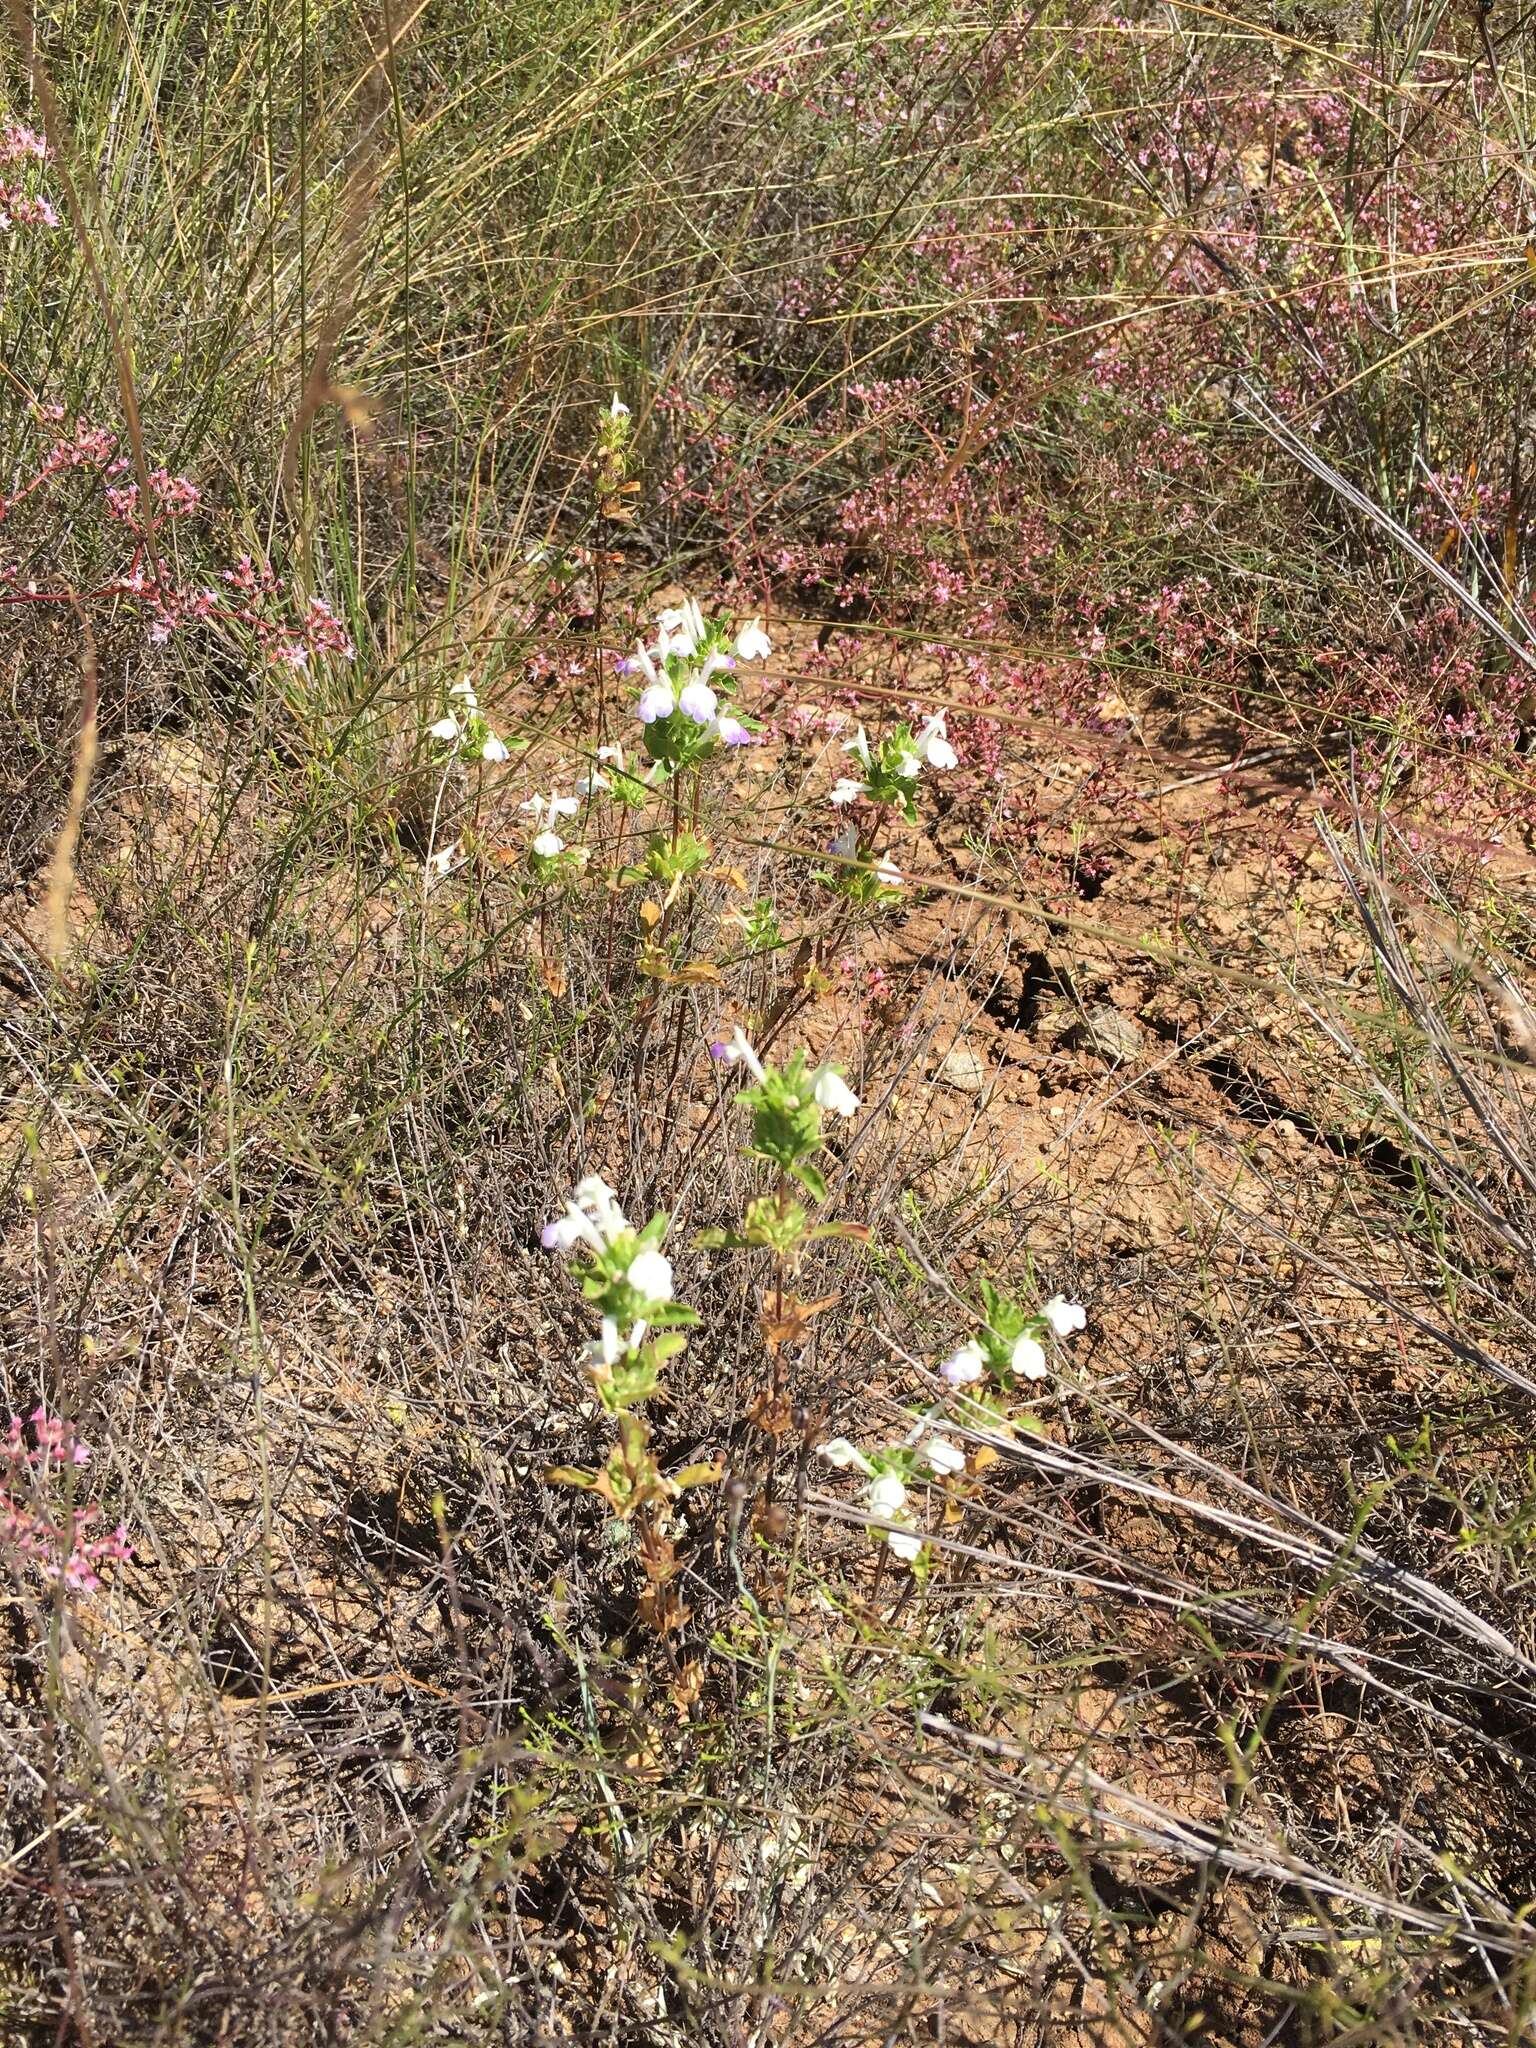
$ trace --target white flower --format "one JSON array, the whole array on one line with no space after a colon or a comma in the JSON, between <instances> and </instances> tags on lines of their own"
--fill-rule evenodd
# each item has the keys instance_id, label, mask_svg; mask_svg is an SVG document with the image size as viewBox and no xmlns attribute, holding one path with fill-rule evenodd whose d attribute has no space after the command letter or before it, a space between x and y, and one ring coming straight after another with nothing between
<instances>
[{"instance_id":1,"label":"white flower","mask_svg":"<svg viewBox=\"0 0 1536 2048\"><path fill-rule=\"evenodd\" d=\"M448 742L456 742L460 735L460 728L456 719L451 716L444 716L429 727L429 736L439 741Z\"/></svg>"},{"instance_id":2,"label":"white flower","mask_svg":"<svg viewBox=\"0 0 1536 2048\"><path fill-rule=\"evenodd\" d=\"M687 633L696 642L702 642L706 636L706 625L701 609L695 600L685 597L681 606L662 610L658 615L658 622L662 629Z\"/></svg>"},{"instance_id":3,"label":"white flower","mask_svg":"<svg viewBox=\"0 0 1536 2048\"><path fill-rule=\"evenodd\" d=\"M901 872L887 856L883 856L874 868L876 878L883 886L894 889L903 886L903 878Z\"/></svg>"},{"instance_id":4,"label":"white flower","mask_svg":"<svg viewBox=\"0 0 1536 2048\"><path fill-rule=\"evenodd\" d=\"M609 1316L603 1316L601 1324L601 1333L599 1338L588 1343L586 1353L589 1362L593 1367L611 1369L623 1355L624 1349L615 1319Z\"/></svg>"},{"instance_id":5,"label":"white flower","mask_svg":"<svg viewBox=\"0 0 1536 2048\"><path fill-rule=\"evenodd\" d=\"M465 676L450 686L448 694L451 699L459 699L469 711L478 709L478 699L474 688L469 678Z\"/></svg>"},{"instance_id":6,"label":"white flower","mask_svg":"<svg viewBox=\"0 0 1536 2048\"><path fill-rule=\"evenodd\" d=\"M743 1064L758 1083L765 1079L765 1071L760 1059L741 1028L736 1026L729 1041L716 1041L711 1048L712 1055L726 1064Z\"/></svg>"},{"instance_id":7,"label":"white flower","mask_svg":"<svg viewBox=\"0 0 1536 2048\"><path fill-rule=\"evenodd\" d=\"M641 694L636 706L636 716L640 723L647 725L671 715L675 708L675 697L670 683L663 680L649 685Z\"/></svg>"},{"instance_id":8,"label":"white flower","mask_svg":"<svg viewBox=\"0 0 1536 2048\"><path fill-rule=\"evenodd\" d=\"M616 391L613 395L609 409L609 413L612 418L626 418L630 416L630 408L621 401Z\"/></svg>"},{"instance_id":9,"label":"white flower","mask_svg":"<svg viewBox=\"0 0 1536 2048\"><path fill-rule=\"evenodd\" d=\"M816 1071L813 1089L814 1099L820 1108L846 1118L852 1117L860 1106L860 1100L847 1085L843 1078L829 1066L824 1065Z\"/></svg>"},{"instance_id":10,"label":"white flower","mask_svg":"<svg viewBox=\"0 0 1536 2048\"><path fill-rule=\"evenodd\" d=\"M722 714L715 721L715 736L723 744L732 748L753 744L753 734L731 714Z\"/></svg>"},{"instance_id":11,"label":"white flower","mask_svg":"<svg viewBox=\"0 0 1536 2048\"><path fill-rule=\"evenodd\" d=\"M702 680L694 680L683 687L678 698L678 708L696 724L705 725L714 719L718 705L716 693Z\"/></svg>"},{"instance_id":12,"label":"white flower","mask_svg":"<svg viewBox=\"0 0 1536 2048\"><path fill-rule=\"evenodd\" d=\"M541 1236L543 1248L567 1254L579 1243L585 1241L597 1249L603 1249L603 1241L590 1219L572 1202L560 1216L544 1226Z\"/></svg>"},{"instance_id":13,"label":"white flower","mask_svg":"<svg viewBox=\"0 0 1536 2048\"><path fill-rule=\"evenodd\" d=\"M939 1476L949 1476L963 1471L966 1463L966 1453L945 1437L935 1435L922 1446L921 1456L930 1469Z\"/></svg>"},{"instance_id":14,"label":"white flower","mask_svg":"<svg viewBox=\"0 0 1536 2048\"><path fill-rule=\"evenodd\" d=\"M982 1377L986 1368L986 1358L981 1346L974 1337L961 1345L939 1368L940 1376L953 1387L968 1384Z\"/></svg>"},{"instance_id":15,"label":"white flower","mask_svg":"<svg viewBox=\"0 0 1536 2048\"><path fill-rule=\"evenodd\" d=\"M1035 1339L1027 1335L1022 1335L1014 1342L1010 1355L1010 1365L1013 1371L1029 1381L1039 1380L1047 1376L1048 1369L1045 1351Z\"/></svg>"},{"instance_id":16,"label":"white flower","mask_svg":"<svg viewBox=\"0 0 1536 2048\"><path fill-rule=\"evenodd\" d=\"M600 1176L590 1175L579 1181L561 1216L545 1226L540 1239L545 1248L567 1252L583 1241L600 1250L629 1227L612 1188ZM603 1342L607 1342L608 1330L605 1322Z\"/></svg>"},{"instance_id":17,"label":"white flower","mask_svg":"<svg viewBox=\"0 0 1536 2048\"><path fill-rule=\"evenodd\" d=\"M865 783L854 778L839 778L830 794L830 801L834 806L843 807L858 800L867 792Z\"/></svg>"},{"instance_id":18,"label":"white flower","mask_svg":"<svg viewBox=\"0 0 1536 2048\"><path fill-rule=\"evenodd\" d=\"M871 1515L889 1520L897 1518L907 1501L907 1487L895 1472L881 1472L872 1479L865 1492L866 1504Z\"/></svg>"},{"instance_id":19,"label":"white flower","mask_svg":"<svg viewBox=\"0 0 1536 2048\"><path fill-rule=\"evenodd\" d=\"M1086 1313L1082 1306L1058 1294L1044 1304L1041 1313L1057 1338L1064 1338L1086 1327Z\"/></svg>"},{"instance_id":20,"label":"white flower","mask_svg":"<svg viewBox=\"0 0 1536 2048\"><path fill-rule=\"evenodd\" d=\"M854 739L844 744L842 750L858 759L866 769L870 766L871 759L869 744L862 722L858 727Z\"/></svg>"},{"instance_id":21,"label":"white flower","mask_svg":"<svg viewBox=\"0 0 1536 2048\"><path fill-rule=\"evenodd\" d=\"M771 652L771 643L760 618L754 618L739 630L734 644L737 657L746 661L766 658Z\"/></svg>"},{"instance_id":22,"label":"white flower","mask_svg":"<svg viewBox=\"0 0 1536 2048\"><path fill-rule=\"evenodd\" d=\"M554 859L565 850L566 843L559 834L551 830L543 830L531 841L531 851L542 860Z\"/></svg>"},{"instance_id":23,"label":"white flower","mask_svg":"<svg viewBox=\"0 0 1536 2048\"><path fill-rule=\"evenodd\" d=\"M909 751L901 756L896 764L894 772L897 778L903 780L914 780L921 771L922 758L918 753Z\"/></svg>"},{"instance_id":24,"label":"white flower","mask_svg":"<svg viewBox=\"0 0 1536 2048\"><path fill-rule=\"evenodd\" d=\"M573 1201L591 1217L603 1234L605 1241L610 1241L627 1230L629 1226L614 1189L599 1175L587 1175L578 1182L573 1193Z\"/></svg>"},{"instance_id":25,"label":"white flower","mask_svg":"<svg viewBox=\"0 0 1536 2048\"><path fill-rule=\"evenodd\" d=\"M626 1275L627 1282L647 1301L663 1302L671 1299L673 1290L673 1270L671 1262L657 1250L647 1250L639 1253L629 1265Z\"/></svg>"},{"instance_id":26,"label":"white flower","mask_svg":"<svg viewBox=\"0 0 1536 2048\"><path fill-rule=\"evenodd\" d=\"M430 854L424 864L429 887L433 882L446 876L459 859L459 842L456 840Z\"/></svg>"},{"instance_id":27,"label":"white flower","mask_svg":"<svg viewBox=\"0 0 1536 2048\"><path fill-rule=\"evenodd\" d=\"M547 800L541 793L536 793L518 806L522 812L531 814L538 820L553 825L562 817L577 815L580 801L575 797L562 797L552 791Z\"/></svg>"},{"instance_id":28,"label":"white flower","mask_svg":"<svg viewBox=\"0 0 1536 2048\"><path fill-rule=\"evenodd\" d=\"M893 1529L886 1533L886 1540L892 1553L901 1560L908 1563L914 1562L921 1553L924 1547L922 1539L909 1530Z\"/></svg>"},{"instance_id":29,"label":"white flower","mask_svg":"<svg viewBox=\"0 0 1536 2048\"><path fill-rule=\"evenodd\" d=\"M610 787L610 780L597 769L593 768L578 778L575 787L579 796L589 798Z\"/></svg>"},{"instance_id":30,"label":"white flower","mask_svg":"<svg viewBox=\"0 0 1536 2048\"><path fill-rule=\"evenodd\" d=\"M648 682L654 684L658 679L658 672L649 653L643 645L637 643L634 655L622 665L627 671L643 673Z\"/></svg>"},{"instance_id":31,"label":"white flower","mask_svg":"<svg viewBox=\"0 0 1536 2048\"><path fill-rule=\"evenodd\" d=\"M916 737L915 746L919 755L933 769L942 771L955 768L958 764L958 756L947 738L945 713L941 710L926 722Z\"/></svg>"},{"instance_id":32,"label":"white flower","mask_svg":"<svg viewBox=\"0 0 1536 2048\"><path fill-rule=\"evenodd\" d=\"M615 765L622 772L624 765L624 750L621 744L599 745L596 751L596 757L599 762Z\"/></svg>"},{"instance_id":33,"label":"white flower","mask_svg":"<svg viewBox=\"0 0 1536 2048\"><path fill-rule=\"evenodd\" d=\"M872 1476L874 1469L869 1459L845 1437L837 1436L818 1446L819 1454L838 1470L853 1469L867 1476Z\"/></svg>"},{"instance_id":34,"label":"white flower","mask_svg":"<svg viewBox=\"0 0 1536 2048\"><path fill-rule=\"evenodd\" d=\"M484 741L481 752L482 760L489 762L502 762L508 759L509 751L504 741L491 732Z\"/></svg>"},{"instance_id":35,"label":"white flower","mask_svg":"<svg viewBox=\"0 0 1536 2048\"><path fill-rule=\"evenodd\" d=\"M658 615L659 637L657 652L663 655L676 654L686 659L694 655L705 640L707 629L700 609L693 599L685 599L681 607L663 609Z\"/></svg>"}]
</instances>

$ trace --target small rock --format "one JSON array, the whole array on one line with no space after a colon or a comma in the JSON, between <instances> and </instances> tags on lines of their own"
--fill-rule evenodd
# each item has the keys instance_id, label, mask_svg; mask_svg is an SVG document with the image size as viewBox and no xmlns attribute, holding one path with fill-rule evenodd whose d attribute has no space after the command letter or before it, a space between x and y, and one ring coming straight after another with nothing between
<instances>
[{"instance_id":1,"label":"small rock","mask_svg":"<svg viewBox=\"0 0 1536 2048\"><path fill-rule=\"evenodd\" d=\"M1113 1007L1100 1005L1087 1013L1078 1035L1085 1046L1103 1058L1115 1061L1126 1061L1138 1057L1143 1050L1144 1038L1139 1026Z\"/></svg>"},{"instance_id":2,"label":"small rock","mask_svg":"<svg viewBox=\"0 0 1536 2048\"><path fill-rule=\"evenodd\" d=\"M937 1070L936 1078L942 1083L962 1092L979 1093L987 1086L988 1072L983 1060L965 1044L955 1044L944 1056Z\"/></svg>"}]
</instances>

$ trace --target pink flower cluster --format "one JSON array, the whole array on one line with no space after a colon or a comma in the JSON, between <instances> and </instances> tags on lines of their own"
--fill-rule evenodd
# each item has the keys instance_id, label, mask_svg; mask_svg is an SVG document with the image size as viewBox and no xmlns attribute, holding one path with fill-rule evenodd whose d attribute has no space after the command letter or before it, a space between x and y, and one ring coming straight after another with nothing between
<instances>
[{"instance_id":1,"label":"pink flower cluster","mask_svg":"<svg viewBox=\"0 0 1536 2048\"><path fill-rule=\"evenodd\" d=\"M201 502L200 489L184 476L173 477L162 467L150 473L149 481L157 510L149 524L156 528L163 520L189 516ZM109 487L105 493L111 515L132 527L137 525L139 488L136 482L119 487ZM119 460L110 467L120 472L127 465Z\"/></svg>"},{"instance_id":2,"label":"pink flower cluster","mask_svg":"<svg viewBox=\"0 0 1536 2048\"><path fill-rule=\"evenodd\" d=\"M219 624L244 629L271 662L303 671L318 654L350 659L356 651L340 620L322 598L309 598L301 622L285 614L284 584L271 568L244 556L222 575L234 601L225 600L216 590L178 579L175 565L153 540L168 524L189 519L202 505L202 491L192 480L159 467L148 474L152 509L145 518L139 485L114 433L82 422L67 426L62 407L42 406L37 415L52 440L32 475L0 501L0 521L11 515L35 493L63 474L94 471L102 481L105 513L133 538L130 562L94 592L41 589L13 566L0 564L0 581L14 593L0 602L75 602L82 598L127 596L142 600L149 612L149 639L162 644L188 624Z\"/></svg>"},{"instance_id":3,"label":"pink flower cluster","mask_svg":"<svg viewBox=\"0 0 1536 2048\"><path fill-rule=\"evenodd\" d=\"M0 1547L17 1563L29 1565L48 1583L64 1582L72 1591L91 1592L100 1586L99 1565L127 1561L133 1554L122 1522L106 1534L95 1533L101 1519L101 1508L90 1503L60 1512L56 1498L64 1472L88 1464L92 1448L75 1435L71 1425L39 1406L27 1418L13 1417L0 1444Z\"/></svg>"},{"instance_id":4,"label":"pink flower cluster","mask_svg":"<svg viewBox=\"0 0 1536 2048\"><path fill-rule=\"evenodd\" d=\"M29 193L0 180L0 233L16 227L36 226L54 228L59 225L58 214L45 196ZM49 153L45 139L34 131L12 121L0 129L0 164L9 165L44 161Z\"/></svg>"}]
</instances>

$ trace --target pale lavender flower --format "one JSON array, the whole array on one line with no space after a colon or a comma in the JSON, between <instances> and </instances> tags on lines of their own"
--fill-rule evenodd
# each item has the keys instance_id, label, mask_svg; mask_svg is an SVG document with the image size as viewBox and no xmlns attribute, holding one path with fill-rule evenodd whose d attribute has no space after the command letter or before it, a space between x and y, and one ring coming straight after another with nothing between
<instances>
[{"instance_id":1,"label":"pale lavender flower","mask_svg":"<svg viewBox=\"0 0 1536 2048\"><path fill-rule=\"evenodd\" d=\"M677 699L677 708L694 723L707 726L714 718L718 707L717 694L702 680L694 680L684 686Z\"/></svg>"}]
</instances>

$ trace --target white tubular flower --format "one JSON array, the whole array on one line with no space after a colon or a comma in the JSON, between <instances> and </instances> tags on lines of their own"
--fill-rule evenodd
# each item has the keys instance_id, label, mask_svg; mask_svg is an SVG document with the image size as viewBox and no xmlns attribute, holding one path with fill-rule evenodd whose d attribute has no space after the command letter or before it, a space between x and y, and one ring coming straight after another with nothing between
<instances>
[{"instance_id":1,"label":"white tubular flower","mask_svg":"<svg viewBox=\"0 0 1536 2048\"><path fill-rule=\"evenodd\" d=\"M765 1070L759 1057L739 1026L734 1029L731 1039L727 1041L716 1041L711 1047L712 1056L728 1065L743 1064L756 1082L761 1083L765 1077Z\"/></svg>"},{"instance_id":2,"label":"white tubular flower","mask_svg":"<svg viewBox=\"0 0 1536 2048\"><path fill-rule=\"evenodd\" d=\"M450 686L448 693L450 699L459 699L470 712L478 709L478 698L469 677L463 677Z\"/></svg>"},{"instance_id":3,"label":"white tubular flower","mask_svg":"<svg viewBox=\"0 0 1536 2048\"><path fill-rule=\"evenodd\" d=\"M630 1264L626 1273L627 1282L647 1301L664 1302L673 1298L673 1268L671 1262L657 1250L647 1250L638 1254Z\"/></svg>"},{"instance_id":4,"label":"white tubular flower","mask_svg":"<svg viewBox=\"0 0 1536 2048\"><path fill-rule=\"evenodd\" d=\"M579 797L590 798L611 787L609 779L594 767L578 778L575 786Z\"/></svg>"},{"instance_id":5,"label":"white tubular flower","mask_svg":"<svg viewBox=\"0 0 1536 2048\"><path fill-rule=\"evenodd\" d=\"M877 880L885 887L895 889L903 887L903 878L901 872L888 856L883 856L876 865L874 871Z\"/></svg>"},{"instance_id":6,"label":"white tubular flower","mask_svg":"<svg viewBox=\"0 0 1536 2048\"><path fill-rule=\"evenodd\" d=\"M745 661L764 659L772 652L771 643L760 618L754 618L739 630L734 644L737 657Z\"/></svg>"},{"instance_id":7,"label":"white tubular flower","mask_svg":"<svg viewBox=\"0 0 1536 2048\"><path fill-rule=\"evenodd\" d=\"M596 750L596 759L600 762L615 766L622 772L624 765L624 750L621 744L600 745Z\"/></svg>"},{"instance_id":8,"label":"white tubular flower","mask_svg":"<svg viewBox=\"0 0 1536 2048\"><path fill-rule=\"evenodd\" d=\"M702 680L694 680L683 687L678 698L678 708L693 722L700 725L708 725L715 717L718 706L717 694Z\"/></svg>"},{"instance_id":9,"label":"white tubular flower","mask_svg":"<svg viewBox=\"0 0 1536 2048\"><path fill-rule=\"evenodd\" d=\"M531 843L532 852L543 860L554 859L565 850L566 843L559 834L551 830L540 831Z\"/></svg>"},{"instance_id":10,"label":"white tubular flower","mask_svg":"<svg viewBox=\"0 0 1536 2048\"><path fill-rule=\"evenodd\" d=\"M865 1476L872 1476L874 1469L869 1459L844 1436L837 1436L818 1447L818 1454L839 1470L852 1469Z\"/></svg>"},{"instance_id":11,"label":"white tubular flower","mask_svg":"<svg viewBox=\"0 0 1536 2048\"><path fill-rule=\"evenodd\" d=\"M637 642L634 655L623 664L626 670L643 674L649 683L655 684L658 680L658 672L648 650L641 644Z\"/></svg>"},{"instance_id":12,"label":"white tubular flower","mask_svg":"<svg viewBox=\"0 0 1536 2048\"><path fill-rule=\"evenodd\" d=\"M1040 1344L1032 1337L1024 1335L1015 1340L1010 1355L1010 1366L1013 1371L1027 1380L1036 1381L1046 1377L1048 1373L1046 1355Z\"/></svg>"},{"instance_id":13,"label":"white tubular flower","mask_svg":"<svg viewBox=\"0 0 1536 2048\"><path fill-rule=\"evenodd\" d=\"M871 1515L892 1521L899 1516L907 1501L907 1487L895 1472L881 1472L874 1477L865 1491L865 1503Z\"/></svg>"},{"instance_id":14,"label":"white tubular flower","mask_svg":"<svg viewBox=\"0 0 1536 2048\"><path fill-rule=\"evenodd\" d=\"M853 740L844 743L842 751L857 758L866 769L870 766L871 758L869 745L864 727L860 722Z\"/></svg>"},{"instance_id":15,"label":"white tubular flower","mask_svg":"<svg viewBox=\"0 0 1536 2048\"><path fill-rule=\"evenodd\" d=\"M1086 1327L1086 1312L1082 1306L1058 1294L1044 1304L1041 1313L1054 1334L1063 1339Z\"/></svg>"},{"instance_id":16,"label":"white tubular flower","mask_svg":"<svg viewBox=\"0 0 1536 2048\"><path fill-rule=\"evenodd\" d=\"M753 734L731 714L722 714L715 720L715 736L725 746L735 748L753 744Z\"/></svg>"},{"instance_id":17,"label":"white tubular flower","mask_svg":"<svg viewBox=\"0 0 1536 2048\"><path fill-rule=\"evenodd\" d=\"M574 797L562 797L552 791L547 799L538 792L520 804L520 810L533 816L536 820L554 825L561 817L576 815L579 809L578 799Z\"/></svg>"},{"instance_id":18,"label":"white tubular flower","mask_svg":"<svg viewBox=\"0 0 1536 2048\"><path fill-rule=\"evenodd\" d=\"M504 741L493 733L489 733L484 741L481 752L482 760L495 763L504 762L509 758L509 750Z\"/></svg>"},{"instance_id":19,"label":"white tubular flower","mask_svg":"<svg viewBox=\"0 0 1536 2048\"><path fill-rule=\"evenodd\" d=\"M591 1340L586 1347L588 1362L595 1368L611 1370L623 1356L625 1347L621 1339L615 1319L609 1316L603 1316L601 1324L601 1333L598 1339Z\"/></svg>"},{"instance_id":20,"label":"white tubular flower","mask_svg":"<svg viewBox=\"0 0 1536 2048\"><path fill-rule=\"evenodd\" d=\"M660 719L670 716L676 707L676 702L670 682L662 680L649 685L641 694L636 706L636 716L640 723L647 726Z\"/></svg>"},{"instance_id":21,"label":"white tubular flower","mask_svg":"<svg viewBox=\"0 0 1536 2048\"><path fill-rule=\"evenodd\" d=\"M939 1368L940 1376L950 1385L959 1386L971 1383L981 1378L986 1370L986 1357L978 1341L972 1337L960 1346Z\"/></svg>"},{"instance_id":22,"label":"white tubular flower","mask_svg":"<svg viewBox=\"0 0 1536 2048\"><path fill-rule=\"evenodd\" d=\"M866 792L866 784L854 778L845 777L839 779L830 793L829 800L834 806L843 807L858 801Z\"/></svg>"},{"instance_id":23,"label":"white tubular flower","mask_svg":"<svg viewBox=\"0 0 1536 2048\"><path fill-rule=\"evenodd\" d=\"M590 1216L602 1231L606 1240L610 1240L628 1229L628 1223L614 1190L600 1174L586 1175L577 1183L573 1193L574 1202Z\"/></svg>"},{"instance_id":24,"label":"white tubular flower","mask_svg":"<svg viewBox=\"0 0 1536 2048\"><path fill-rule=\"evenodd\" d=\"M691 599L685 599L682 606L663 609L658 615L659 638L658 653L675 654L687 659L696 653L706 636L706 628L699 606Z\"/></svg>"},{"instance_id":25,"label":"white tubular flower","mask_svg":"<svg viewBox=\"0 0 1536 2048\"><path fill-rule=\"evenodd\" d=\"M616 419L629 417L631 409L621 401L617 393L615 392L610 403L609 412L610 416Z\"/></svg>"},{"instance_id":26,"label":"white tubular flower","mask_svg":"<svg viewBox=\"0 0 1536 2048\"><path fill-rule=\"evenodd\" d=\"M851 1118L860 1107L860 1100L847 1085L843 1078L829 1066L824 1065L818 1069L814 1078L813 1093L815 1101L820 1108L844 1118Z\"/></svg>"},{"instance_id":27,"label":"white tubular flower","mask_svg":"<svg viewBox=\"0 0 1536 2048\"><path fill-rule=\"evenodd\" d=\"M886 1532L886 1540L891 1551L899 1560L911 1564L920 1556L924 1547L923 1540L912 1531L903 1529L894 1529Z\"/></svg>"},{"instance_id":28,"label":"white tubular flower","mask_svg":"<svg viewBox=\"0 0 1536 2048\"><path fill-rule=\"evenodd\" d=\"M544 1226L541 1236L541 1243L545 1249L567 1254L583 1241L600 1250L604 1248L604 1240L590 1218L573 1201L568 1203L562 1215Z\"/></svg>"},{"instance_id":29,"label":"white tubular flower","mask_svg":"<svg viewBox=\"0 0 1536 2048\"><path fill-rule=\"evenodd\" d=\"M897 777L903 780L914 780L922 769L922 756L910 750L899 758L894 771Z\"/></svg>"},{"instance_id":30,"label":"white tubular flower","mask_svg":"<svg viewBox=\"0 0 1536 2048\"><path fill-rule=\"evenodd\" d=\"M428 728L430 738L445 742L456 742L460 736L460 728L457 720L451 716L444 716Z\"/></svg>"},{"instance_id":31,"label":"white tubular flower","mask_svg":"<svg viewBox=\"0 0 1536 2048\"><path fill-rule=\"evenodd\" d=\"M966 1463L966 1453L948 1439L937 1435L928 1439L922 1447L920 1455L932 1472L941 1477L952 1476L963 1471Z\"/></svg>"},{"instance_id":32,"label":"white tubular flower","mask_svg":"<svg viewBox=\"0 0 1536 2048\"><path fill-rule=\"evenodd\" d=\"M926 722L917 736L915 744L917 752L931 768L941 771L953 769L958 765L958 757L947 737L945 713L941 710Z\"/></svg>"}]
</instances>

